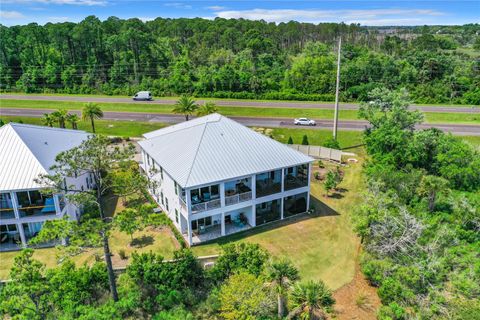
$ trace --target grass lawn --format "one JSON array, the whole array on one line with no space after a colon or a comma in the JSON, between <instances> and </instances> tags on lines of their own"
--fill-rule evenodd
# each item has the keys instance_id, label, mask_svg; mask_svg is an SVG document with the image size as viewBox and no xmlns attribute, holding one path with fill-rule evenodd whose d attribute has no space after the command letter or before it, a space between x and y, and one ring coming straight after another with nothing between
<instances>
[{"instance_id":1,"label":"grass lawn","mask_svg":"<svg viewBox=\"0 0 480 320\"><path fill-rule=\"evenodd\" d=\"M132 98L132 96L124 95L117 95L95 94L77 94L55 93L38 93L10 92L1 92L0 94L7 94L31 96L35 96L39 95L44 96L69 97L91 97L114 98ZM227 101L236 101L269 102L289 102L293 104L297 103L308 104L331 104L335 101L312 101L290 100L280 100L258 99L246 99L224 98L198 97L193 97L197 100L220 101L218 100ZM439 104L425 103L419 104L411 104L413 105L430 106L434 106L463 107L470 107L470 105L460 104L455 104L443 103ZM179 98L179 96L154 96L154 100L175 100ZM459 48L458 51L464 51L469 54L474 53L473 57L480 55L480 52L472 49L464 48ZM339 103L355 103L359 104L360 102L353 101L349 102L342 101Z\"/></svg>"},{"instance_id":2,"label":"grass lawn","mask_svg":"<svg viewBox=\"0 0 480 320\"><path fill-rule=\"evenodd\" d=\"M112 260L115 267L124 267L129 260L121 260L118 253L121 249L125 250L127 257L131 256L132 252L147 252L151 251L161 254L167 259L173 258L173 251L180 247L169 227L156 229L150 228L134 233L135 246L131 246L131 238L127 234L114 230L110 237L110 248L113 255ZM59 260L60 249L54 248L34 249L34 258L45 264L48 268L55 267ZM15 256L20 252L12 251L10 252L0 252L0 279L8 279L10 270ZM96 260L96 256L103 257L103 251L100 247L94 249L90 249L82 253L71 258L77 265L90 264ZM124 209L120 200L110 204L109 211L118 211Z\"/></svg>"},{"instance_id":3,"label":"grass lawn","mask_svg":"<svg viewBox=\"0 0 480 320\"><path fill-rule=\"evenodd\" d=\"M233 241L242 241L254 243L258 243L275 256L286 256L297 266L303 279L321 279L327 283L330 288L336 289L351 281L354 275L359 243L352 229L350 219L354 205L359 203L363 186L361 175L362 162L345 167L345 177L340 187L345 191L330 198L325 198L321 183L316 181L311 184L312 199L318 213L311 216L302 216L278 222L241 233L226 237L210 243L193 247L194 252L198 255L213 254L219 252L220 245Z\"/></svg>"},{"instance_id":4,"label":"grass lawn","mask_svg":"<svg viewBox=\"0 0 480 320\"><path fill-rule=\"evenodd\" d=\"M220 106L218 108L220 113L226 116L265 117L275 117L292 119L299 117L307 117L317 119L333 119L333 109L309 109L287 108L273 108L243 107L228 107ZM57 109L62 108L69 110L81 110L85 102L67 101L47 101L25 100L12 100L6 99L0 101L0 107L9 108ZM144 104L128 103L99 103L103 111L136 112L144 112L172 114L173 105ZM473 124L480 123L480 116L466 113L426 113L426 122L437 123L452 123ZM357 110L340 110L339 115L339 119L348 120L358 120L357 114Z\"/></svg>"},{"instance_id":5,"label":"grass lawn","mask_svg":"<svg viewBox=\"0 0 480 320\"><path fill-rule=\"evenodd\" d=\"M95 124L96 132L102 134L113 136L132 137L140 137L144 133L159 129L167 126L167 124L155 122L143 122L127 121L105 120L95 120ZM43 125L41 119L41 118L12 116L2 116L1 119L5 122L11 122L9 121L17 122L22 121L23 123L30 124ZM91 132L91 126L89 122L80 121L78 124L78 129Z\"/></svg>"}]
</instances>

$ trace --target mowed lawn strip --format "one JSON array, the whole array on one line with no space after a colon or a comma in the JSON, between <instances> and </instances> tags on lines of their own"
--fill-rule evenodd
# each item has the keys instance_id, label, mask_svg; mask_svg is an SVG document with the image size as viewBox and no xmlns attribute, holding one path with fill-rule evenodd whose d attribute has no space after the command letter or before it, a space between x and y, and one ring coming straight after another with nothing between
<instances>
[{"instance_id":1,"label":"mowed lawn strip","mask_svg":"<svg viewBox=\"0 0 480 320\"><path fill-rule=\"evenodd\" d=\"M167 124L155 122L143 122L127 121L105 120L95 120L96 133L112 136L131 137L141 137L143 133L153 131L167 126ZM28 124L43 125L41 118L14 116L0 116L0 117L5 123L10 122L22 122ZM78 121L78 129L91 132L91 125L89 121ZM69 124L67 122L67 128L71 128Z\"/></svg>"},{"instance_id":2,"label":"mowed lawn strip","mask_svg":"<svg viewBox=\"0 0 480 320\"><path fill-rule=\"evenodd\" d=\"M288 100L255 99L245 99L225 98L203 97L193 97L197 100L214 101L225 101L240 102L248 104L248 102L273 102L291 103L294 108L296 103L307 104L326 104L330 105L334 104L334 101L322 101ZM75 94L53 93L35 93L13 92L2 92L0 95L35 96L40 96L63 97L67 98L72 97L79 97L86 98L84 97L101 98L125 98L132 99L133 96L125 95L90 94ZM411 105L416 106L446 107L471 108L471 105L467 104L433 103L420 103ZM178 100L180 96L154 96L154 100ZM352 101L348 102L341 101L340 104L344 103L351 104L360 104L361 102ZM461 48L467 51L475 52L475 50L471 49ZM480 56L480 53L476 54Z\"/></svg>"},{"instance_id":3,"label":"mowed lawn strip","mask_svg":"<svg viewBox=\"0 0 480 320\"><path fill-rule=\"evenodd\" d=\"M266 117L284 118L290 121L294 118L303 117L318 119L333 119L333 109L283 108L264 108L243 106L241 107L233 107L219 106L218 109L220 113L226 116L259 117L259 118ZM81 110L85 103L74 101L52 101L20 100L2 99L0 102L0 108L21 108L44 109L54 109L63 108L69 110ZM146 104L144 103L102 103L98 103L101 107L103 111L134 112L172 114L173 105ZM435 123L480 124L480 114L466 113L442 113L426 112L425 122ZM340 110L339 115L339 119L348 120L358 120L357 110Z\"/></svg>"},{"instance_id":4,"label":"mowed lawn strip","mask_svg":"<svg viewBox=\"0 0 480 320\"><path fill-rule=\"evenodd\" d=\"M346 190L337 198L325 198L321 182L312 182L312 200L317 209L318 214L310 216L304 215L277 222L240 233L206 244L193 247L194 252L198 255L205 255L218 253L222 244L229 242L242 241L254 243L258 243L276 257L284 256L289 258L299 269L302 279L320 279L326 282L329 287L336 289L349 282L353 279L357 258L358 240L353 231L350 219L355 206L359 203L364 185L361 176L362 162L345 167L345 179L339 187Z\"/></svg>"}]
</instances>

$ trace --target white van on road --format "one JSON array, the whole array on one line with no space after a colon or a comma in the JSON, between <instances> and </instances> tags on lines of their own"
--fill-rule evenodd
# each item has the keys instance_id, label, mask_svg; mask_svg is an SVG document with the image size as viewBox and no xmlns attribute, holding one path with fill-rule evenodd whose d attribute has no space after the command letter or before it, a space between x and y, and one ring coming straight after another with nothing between
<instances>
[{"instance_id":1,"label":"white van on road","mask_svg":"<svg viewBox=\"0 0 480 320\"><path fill-rule=\"evenodd\" d=\"M134 95L133 100L138 101L149 101L153 100L153 98L150 91L141 91L139 92L138 92Z\"/></svg>"}]
</instances>

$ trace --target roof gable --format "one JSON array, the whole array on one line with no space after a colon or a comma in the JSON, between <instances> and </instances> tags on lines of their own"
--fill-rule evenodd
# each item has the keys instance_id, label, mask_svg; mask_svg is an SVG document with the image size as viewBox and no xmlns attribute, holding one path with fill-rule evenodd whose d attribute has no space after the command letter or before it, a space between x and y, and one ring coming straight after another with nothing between
<instances>
[{"instance_id":1,"label":"roof gable","mask_svg":"<svg viewBox=\"0 0 480 320\"><path fill-rule=\"evenodd\" d=\"M50 167L54 164L57 154L75 147L88 138L88 134L83 131L53 128L39 126L10 123L0 128L0 190L15 190L40 188L41 186L34 181L41 174L47 174Z\"/></svg>"}]
</instances>

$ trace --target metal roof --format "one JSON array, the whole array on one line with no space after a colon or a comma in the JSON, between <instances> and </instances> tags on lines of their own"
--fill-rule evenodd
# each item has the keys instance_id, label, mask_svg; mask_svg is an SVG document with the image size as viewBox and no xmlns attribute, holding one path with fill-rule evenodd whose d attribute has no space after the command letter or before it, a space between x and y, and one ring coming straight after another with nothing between
<instances>
[{"instance_id":1,"label":"metal roof","mask_svg":"<svg viewBox=\"0 0 480 320\"><path fill-rule=\"evenodd\" d=\"M45 174L49 173L49 169L55 162L55 158L57 154L75 147L88 138L88 134L84 131L64 129L14 123L10 123L0 128L0 190L4 191L41 188L34 180L41 174Z\"/></svg>"},{"instance_id":2,"label":"metal roof","mask_svg":"<svg viewBox=\"0 0 480 320\"><path fill-rule=\"evenodd\" d=\"M217 114L213 114L144 134L145 140L139 142L142 148L182 187L192 187L219 181L296 165L313 161L313 159L274 140L252 130L226 117Z\"/></svg>"}]
</instances>

